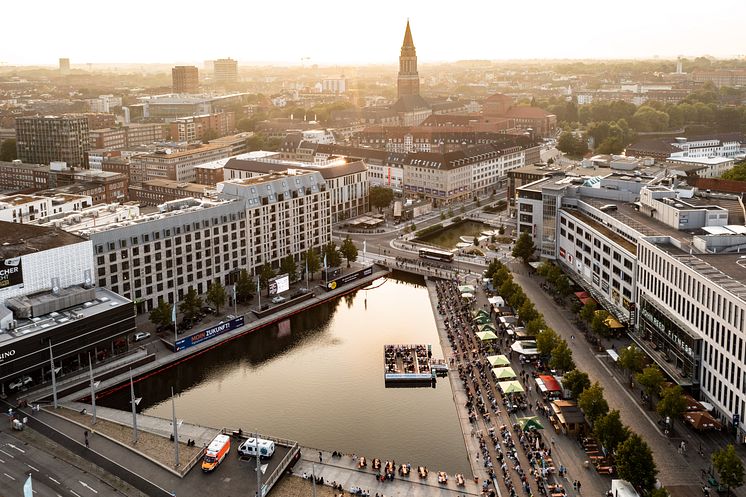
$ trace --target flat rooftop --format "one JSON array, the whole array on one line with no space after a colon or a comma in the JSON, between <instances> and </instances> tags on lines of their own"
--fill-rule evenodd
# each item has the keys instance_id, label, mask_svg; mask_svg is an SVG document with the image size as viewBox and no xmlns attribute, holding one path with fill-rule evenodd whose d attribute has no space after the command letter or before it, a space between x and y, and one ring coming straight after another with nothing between
<instances>
[{"instance_id":1,"label":"flat rooftop","mask_svg":"<svg viewBox=\"0 0 746 497\"><path fill-rule=\"evenodd\" d=\"M4 343L24 339L39 333L45 332L64 325L72 321L88 318L94 316L112 308L124 305L133 306L131 301L105 288L98 287L93 289L95 298L86 302L41 316L28 319L18 319L16 328L12 330L1 330L0 335L0 343ZM26 297L30 299L41 299L50 297L52 292L45 292Z\"/></svg>"},{"instance_id":2,"label":"flat rooftop","mask_svg":"<svg viewBox=\"0 0 746 497\"><path fill-rule=\"evenodd\" d=\"M73 244L84 242L85 239L54 227L49 227L0 221L0 259L11 258Z\"/></svg>"}]
</instances>

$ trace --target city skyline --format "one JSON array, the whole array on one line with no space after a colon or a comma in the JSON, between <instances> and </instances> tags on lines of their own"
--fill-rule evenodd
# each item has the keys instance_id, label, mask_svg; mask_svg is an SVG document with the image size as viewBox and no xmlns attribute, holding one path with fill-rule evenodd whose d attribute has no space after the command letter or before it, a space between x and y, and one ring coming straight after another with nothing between
<instances>
[{"instance_id":1,"label":"city skyline","mask_svg":"<svg viewBox=\"0 0 746 497\"><path fill-rule=\"evenodd\" d=\"M96 30L70 29L55 35L59 22L69 21L68 27L74 28L80 21L71 18L69 7L42 0L41 7L47 15L33 21L37 32L52 33L54 44L35 42L18 43L6 47L0 57L0 65L56 65L58 57L70 57L72 65L92 63L187 63L200 65L204 60L231 57L245 64L328 65L394 63L407 18L411 21L420 61L426 63L473 59L504 60L548 59L624 59L707 55L722 58L742 57L743 50L737 23L746 9L734 0L719 0L693 17L690 10L634 0L613 14L586 0L573 1L570 5L542 2L533 11L519 5L482 6L477 2L469 2L445 13L446 4L415 1L402 5L386 0L375 9L351 8L339 2L333 2L322 10L311 10L290 4L297 15L279 17L273 4L253 4L245 10L222 0L210 4L214 12L235 11L236 15L219 16L219 24L208 24L191 9L175 10L161 4L149 4L136 0L130 9L107 13L107 7L97 7L99 15L108 20L107 32L116 35L97 40ZM21 22L7 26L9 39L18 39L28 34L28 26ZM18 4L8 6L10 18L23 18L26 14ZM201 30L219 29L220 36L215 38L199 35Z\"/></svg>"}]
</instances>

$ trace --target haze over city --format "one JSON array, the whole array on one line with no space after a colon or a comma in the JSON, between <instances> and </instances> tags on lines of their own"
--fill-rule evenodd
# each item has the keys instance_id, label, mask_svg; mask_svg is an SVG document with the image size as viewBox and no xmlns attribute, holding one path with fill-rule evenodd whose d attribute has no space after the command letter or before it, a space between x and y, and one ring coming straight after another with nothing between
<instances>
[{"instance_id":1,"label":"haze over city","mask_svg":"<svg viewBox=\"0 0 746 497\"><path fill-rule=\"evenodd\" d=\"M4 24L5 40L22 40L33 29L38 41L5 43L0 53L0 61L9 64L53 64L62 53L77 63L199 63L204 60L230 56L244 63L300 64L302 57L315 64L354 64L390 63L401 42L401 27L409 16L420 51L420 63L470 59L603 59L696 56L708 55L725 58L744 53L742 21L746 15L746 4L737 0L718 0L706 3L634 0L622 3L595 2L590 0L519 2L490 2L470 0L456 4L443 1L383 1L368 3L335 0L316 5L294 0L286 2L234 2L223 0L208 2L158 2L135 0L125 5L87 1L60 2L45 0L33 3L33 13L26 2L4 4L5 18L24 20Z\"/></svg>"}]
</instances>

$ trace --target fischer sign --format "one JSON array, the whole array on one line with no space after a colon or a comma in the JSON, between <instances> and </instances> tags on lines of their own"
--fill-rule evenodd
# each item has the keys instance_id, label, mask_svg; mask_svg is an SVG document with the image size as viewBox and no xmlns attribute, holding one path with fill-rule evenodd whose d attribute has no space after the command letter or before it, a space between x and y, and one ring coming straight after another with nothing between
<instances>
[{"instance_id":1,"label":"fischer sign","mask_svg":"<svg viewBox=\"0 0 746 497\"><path fill-rule=\"evenodd\" d=\"M21 261L21 257L14 257L16 258L4 259L0 259L0 289L7 288L23 284L23 277Z\"/></svg>"}]
</instances>

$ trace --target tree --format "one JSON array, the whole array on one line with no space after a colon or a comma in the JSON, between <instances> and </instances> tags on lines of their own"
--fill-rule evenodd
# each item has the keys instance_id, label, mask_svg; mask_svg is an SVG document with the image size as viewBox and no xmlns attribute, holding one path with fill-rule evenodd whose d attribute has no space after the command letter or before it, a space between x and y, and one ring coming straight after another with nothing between
<instances>
[{"instance_id":1,"label":"tree","mask_svg":"<svg viewBox=\"0 0 746 497\"><path fill-rule=\"evenodd\" d=\"M307 269L311 276L311 279L313 279L313 275L320 270L320 259L318 254L312 249L308 249L303 255L303 260L305 265L304 272Z\"/></svg>"},{"instance_id":2,"label":"tree","mask_svg":"<svg viewBox=\"0 0 746 497\"><path fill-rule=\"evenodd\" d=\"M216 310L216 314L219 314L221 308L225 303L227 299L227 294L225 288L218 278L210 286L207 292L206 296L206 300L214 305Z\"/></svg>"},{"instance_id":3,"label":"tree","mask_svg":"<svg viewBox=\"0 0 746 497\"><path fill-rule=\"evenodd\" d=\"M746 161L742 161L737 163L733 168L723 173L721 176L722 179L738 181L746 181Z\"/></svg>"},{"instance_id":4,"label":"tree","mask_svg":"<svg viewBox=\"0 0 746 497\"><path fill-rule=\"evenodd\" d=\"M295 282L298 278L297 265L295 260L292 255L288 255L281 260L280 265L280 272L284 274L288 274L290 282Z\"/></svg>"},{"instance_id":5,"label":"tree","mask_svg":"<svg viewBox=\"0 0 746 497\"><path fill-rule=\"evenodd\" d=\"M521 320L526 323L540 316L534 305L530 300L525 300L518 310L518 315Z\"/></svg>"},{"instance_id":6,"label":"tree","mask_svg":"<svg viewBox=\"0 0 746 497\"><path fill-rule=\"evenodd\" d=\"M536 347L538 351L542 356L549 357L552 351L560 340L559 336L552 328L545 328L536 335Z\"/></svg>"},{"instance_id":7,"label":"tree","mask_svg":"<svg viewBox=\"0 0 746 497\"><path fill-rule=\"evenodd\" d=\"M588 422L592 425L601 417L607 414L609 410L608 404L603 395L603 388L597 381L583 391L578 398L578 405L582 410Z\"/></svg>"},{"instance_id":8,"label":"tree","mask_svg":"<svg viewBox=\"0 0 746 497\"><path fill-rule=\"evenodd\" d=\"M248 272L245 268L239 273L239 277L236 283L236 297L239 303L245 304L253 298L254 283L250 277Z\"/></svg>"},{"instance_id":9,"label":"tree","mask_svg":"<svg viewBox=\"0 0 746 497\"><path fill-rule=\"evenodd\" d=\"M533 256L535 251L535 247L531 236L528 232L524 231L516 241L512 251L512 256L518 258L522 259L525 264L527 264Z\"/></svg>"},{"instance_id":10,"label":"tree","mask_svg":"<svg viewBox=\"0 0 746 497\"><path fill-rule=\"evenodd\" d=\"M394 194L392 189L381 186L373 186L369 188L369 200L371 208L378 208L379 212L390 205L394 198Z\"/></svg>"},{"instance_id":11,"label":"tree","mask_svg":"<svg viewBox=\"0 0 746 497\"><path fill-rule=\"evenodd\" d=\"M633 344L620 350L618 362L620 366L628 371L631 376L641 371L644 365L645 355L642 351Z\"/></svg>"},{"instance_id":12,"label":"tree","mask_svg":"<svg viewBox=\"0 0 746 497\"><path fill-rule=\"evenodd\" d=\"M571 293L572 285L569 279L566 275L562 274L555 282L554 285L557 292L561 297L565 297Z\"/></svg>"},{"instance_id":13,"label":"tree","mask_svg":"<svg viewBox=\"0 0 746 497\"><path fill-rule=\"evenodd\" d=\"M569 391L574 399L578 399L584 390L591 386L591 382L587 373L577 369L573 369L565 374L562 379L562 386Z\"/></svg>"},{"instance_id":14,"label":"tree","mask_svg":"<svg viewBox=\"0 0 746 497\"><path fill-rule=\"evenodd\" d=\"M606 320L609 318L610 314L607 310L599 310L595 312L593 317L591 321L591 328L596 335L604 336L608 336L609 332L609 328L606 323Z\"/></svg>"},{"instance_id":15,"label":"tree","mask_svg":"<svg viewBox=\"0 0 746 497\"><path fill-rule=\"evenodd\" d=\"M584 305L579 314L580 319L587 323L591 322L594 316L597 309L597 305L596 302L589 298Z\"/></svg>"},{"instance_id":16,"label":"tree","mask_svg":"<svg viewBox=\"0 0 746 497\"><path fill-rule=\"evenodd\" d=\"M734 444L729 445L713 453L711 458L714 469L718 473L721 483L725 484L729 496L731 488L737 488L744 484L744 470L743 463L740 457L736 454Z\"/></svg>"},{"instance_id":17,"label":"tree","mask_svg":"<svg viewBox=\"0 0 746 497\"><path fill-rule=\"evenodd\" d=\"M322 251L326 259L327 267L329 268L334 267L338 267L341 265L342 259L340 254L336 246L335 242L331 241L322 247Z\"/></svg>"},{"instance_id":18,"label":"tree","mask_svg":"<svg viewBox=\"0 0 746 497\"><path fill-rule=\"evenodd\" d=\"M343 241L341 246L340 251L347 261L347 267L349 268L352 262L356 261L358 253L358 250L351 239L348 235Z\"/></svg>"},{"instance_id":19,"label":"tree","mask_svg":"<svg viewBox=\"0 0 746 497\"><path fill-rule=\"evenodd\" d=\"M211 128L209 128L203 132L202 141L203 143L207 143L211 140L213 140L219 137L219 133L215 129Z\"/></svg>"},{"instance_id":20,"label":"tree","mask_svg":"<svg viewBox=\"0 0 746 497\"><path fill-rule=\"evenodd\" d=\"M162 299L159 299L158 305L152 309L149 315L149 319L152 323L158 327L165 326L172 324L172 305Z\"/></svg>"},{"instance_id":21,"label":"tree","mask_svg":"<svg viewBox=\"0 0 746 497\"><path fill-rule=\"evenodd\" d=\"M653 394L659 393L661 385L664 381L664 377L660 369L656 366L650 366L645 368L639 373L634 376L637 382L643 389L651 400Z\"/></svg>"},{"instance_id":22,"label":"tree","mask_svg":"<svg viewBox=\"0 0 746 497\"><path fill-rule=\"evenodd\" d=\"M0 145L0 161L10 162L17 159L17 148L15 139L5 139Z\"/></svg>"},{"instance_id":23,"label":"tree","mask_svg":"<svg viewBox=\"0 0 746 497\"><path fill-rule=\"evenodd\" d=\"M619 410L612 410L603 416L597 419L594 425L593 432L594 436L599 440L606 449L609 454L614 453L617 447L629 437L630 433L629 429L621 422Z\"/></svg>"},{"instance_id":24,"label":"tree","mask_svg":"<svg viewBox=\"0 0 746 497\"><path fill-rule=\"evenodd\" d=\"M586 141L580 137L576 137L571 131L563 131L557 142L557 149L571 156L578 157L583 156L588 150Z\"/></svg>"},{"instance_id":25,"label":"tree","mask_svg":"<svg viewBox=\"0 0 746 497\"><path fill-rule=\"evenodd\" d=\"M187 319L191 320L200 312L203 302L193 287L190 287L187 293L182 301L179 305L179 310L185 317Z\"/></svg>"},{"instance_id":26,"label":"tree","mask_svg":"<svg viewBox=\"0 0 746 497\"><path fill-rule=\"evenodd\" d=\"M687 407L687 403L681 386L675 385L664 389L661 393L661 398L656 407L657 412L663 417L670 419L670 426L673 426L674 421L683 415Z\"/></svg>"},{"instance_id":27,"label":"tree","mask_svg":"<svg viewBox=\"0 0 746 497\"><path fill-rule=\"evenodd\" d=\"M269 287L268 283L271 278L275 276L275 272L271 265L267 262L261 266L259 274L260 288L267 289L269 292ZM269 295L269 293L266 294Z\"/></svg>"},{"instance_id":28,"label":"tree","mask_svg":"<svg viewBox=\"0 0 746 497\"><path fill-rule=\"evenodd\" d=\"M529 336L537 336L542 330L546 328L546 324L542 316L538 316L525 324L525 330Z\"/></svg>"},{"instance_id":29,"label":"tree","mask_svg":"<svg viewBox=\"0 0 746 497\"><path fill-rule=\"evenodd\" d=\"M650 447L638 434L632 433L627 439L618 446L615 460L619 477L629 482L643 494L650 492L655 487L657 470Z\"/></svg>"},{"instance_id":30,"label":"tree","mask_svg":"<svg viewBox=\"0 0 746 497\"><path fill-rule=\"evenodd\" d=\"M549 366L554 369L564 372L574 369L575 365L572 356L572 352L565 340L560 339L551 352L551 357L549 362Z\"/></svg>"}]
</instances>

